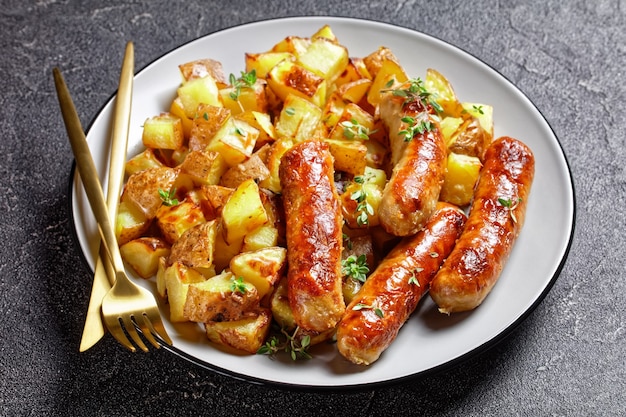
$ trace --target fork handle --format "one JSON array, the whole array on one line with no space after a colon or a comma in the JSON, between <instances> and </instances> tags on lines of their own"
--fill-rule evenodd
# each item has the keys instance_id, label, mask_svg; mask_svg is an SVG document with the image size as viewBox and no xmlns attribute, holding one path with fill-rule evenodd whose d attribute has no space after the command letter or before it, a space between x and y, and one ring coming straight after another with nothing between
<instances>
[{"instance_id":1,"label":"fork handle","mask_svg":"<svg viewBox=\"0 0 626 417\"><path fill-rule=\"evenodd\" d=\"M124 265L117 245L117 241L107 207L102 187L98 178L98 174L79 118L65 81L59 69L54 67L53 74L61 110L77 167L89 202L99 227L100 233L110 259L116 272L124 271Z\"/></svg>"}]
</instances>

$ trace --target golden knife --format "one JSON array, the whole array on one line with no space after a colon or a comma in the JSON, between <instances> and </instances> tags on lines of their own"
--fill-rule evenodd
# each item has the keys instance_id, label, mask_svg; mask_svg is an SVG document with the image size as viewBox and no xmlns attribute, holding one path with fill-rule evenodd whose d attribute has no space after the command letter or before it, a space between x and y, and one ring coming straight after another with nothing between
<instances>
[{"instance_id":1,"label":"golden knife","mask_svg":"<svg viewBox=\"0 0 626 417\"><path fill-rule=\"evenodd\" d=\"M109 170L108 174L107 205L110 217L115 219L124 177L124 170L126 159L128 134L130 125L134 68L134 47L132 42L127 42L115 105L112 127ZM83 352L90 348L103 337L105 330L101 316L102 299L111 287L114 280L114 274L103 245L101 245L99 258L97 258L91 295L79 350Z\"/></svg>"}]
</instances>

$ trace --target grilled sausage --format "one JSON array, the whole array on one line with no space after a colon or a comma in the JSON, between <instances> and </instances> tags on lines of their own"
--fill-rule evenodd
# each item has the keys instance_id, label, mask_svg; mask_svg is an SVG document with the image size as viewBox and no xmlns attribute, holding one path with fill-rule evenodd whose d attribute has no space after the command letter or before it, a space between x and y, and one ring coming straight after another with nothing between
<instances>
[{"instance_id":1,"label":"grilled sausage","mask_svg":"<svg viewBox=\"0 0 626 417\"><path fill-rule=\"evenodd\" d=\"M474 196L465 230L454 249L431 284L430 294L442 313L458 312L470 310L480 305L496 283L524 222L527 202L534 175L534 157L531 150L523 143L510 137L502 137L493 142L486 151L484 163Z\"/></svg>"},{"instance_id":2,"label":"grilled sausage","mask_svg":"<svg viewBox=\"0 0 626 417\"><path fill-rule=\"evenodd\" d=\"M346 358L356 364L368 365L377 360L382 353L396 337L401 327L413 312L445 258L449 254L461 232L466 219L465 214L455 206L447 203L438 203L435 213L431 216L422 230L415 235L403 239L385 258L367 279L360 291L348 306L344 315L337 329L337 344L339 352Z\"/></svg>"},{"instance_id":3,"label":"grilled sausage","mask_svg":"<svg viewBox=\"0 0 626 417\"><path fill-rule=\"evenodd\" d=\"M446 166L447 149L436 119L431 116L431 107L418 99L406 101L405 97L388 92L383 95L379 110L380 117L388 131L393 169L390 179L384 189L379 209L380 223L387 232L397 236L406 236L414 234L420 230L435 208L443 182ZM416 134L406 136L408 132ZM421 126L422 134L417 128Z\"/></svg>"},{"instance_id":4,"label":"grilled sausage","mask_svg":"<svg viewBox=\"0 0 626 417\"><path fill-rule=\"evenodd\" d=\"M319 141L307 141L296 145L284 154L281 160L279 174L281 183L286 222L287 257L288 263L288 299L297 324L305 330L321 332L333 328L340 319L345 309L341 286L342 218L340 201L334 183L333 159L325 142Z\"/></svg>"}]
</instances>

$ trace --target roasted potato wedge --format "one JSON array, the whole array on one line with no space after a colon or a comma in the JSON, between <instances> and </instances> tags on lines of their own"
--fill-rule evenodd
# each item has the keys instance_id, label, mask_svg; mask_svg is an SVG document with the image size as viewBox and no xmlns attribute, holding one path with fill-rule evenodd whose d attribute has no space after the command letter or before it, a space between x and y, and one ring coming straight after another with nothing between
<instances>
[{"instance_id":1,"label":"roasted potato wedge","mask_svg":"<svg viewBox=\"0 0 626 417\"><path fill-rule=\"evenodd\" d=\"M150 278L157 273L160 258L169 256L170 252L170 245L164 239L156 237L140 237L120 246L120 252L123 259L136 273L140 277L146 279Z\"/></svg>"},{"instance_id":2,"label":"roasted potato wedge","mask_svg":"<svg viewBox=\"0 0 626 417\"><path fill-rule=\"evenodd\" d=\"M268 178L270 174L270 172L262 158L262 153L255 153L245 161L229 168L220 178L219 184L222 186L232 188L237 188L242 183L247 180L253 180L258 183Z\"/></svg>"},{"instance_id":3,"label":"roasted potato wedge","mask_svg":"<svg viewBox=\"0 0 626 417\"><path fill-rule=\"evenodd\" d=\"M185 114L189 119L194 119L197 113L198 105L205 104L221 107L223 106L219 93L219 89L216 81L211 75L207 74L206 76L199 78L193 78L183 83L177 90L177 94L180 99Z\"/></svg>"},{"instance_id":4,"label":"roasted potato wedge","mask_svg":"<svg viewBox=\"0 0 626 417\"><path fill-rule=\"evenodd\" d=\"M259 308L253 315L237 320L230 321L210 322L204 323L205 329L208 339L215 343L246 352L252 354L256 354L259 348L262 346L270 331L272 320L272 315L270 310L266 308Z\"/></svg>"},{"instance_id":5,"label":"roasted potato wedge","mask_svg":"<svg viewBox=\"0 0 626 417\"><path fill-rule=\"evenodd\" d=\"M255 286L236 277L231 272L224 272L205 281L189 284L183 310L183 315L187 320L202 323L214 321L226 321L242 319L251 312L259 307L259 297Z\"/></svg>"},{"instance_id":6,"label":"roasted potato wedge","mask_svg":"<svg viewBox=\"0 0 626 417\"><path fill-rule=\"evenodd\" d=\"M152 221L146 217L143 211L134 205L124 201L121 201L118 207L118 211L115 224L115 231L117 239L119 245L123 245L128 242L141 237L150 228Z\"/></svg>"},{"instance_id":7,"label":"roasted potato wedge","mask_svg":"<svg viewBox=\"0 0 626 417\"><path fill-rule=\"evenodd\" d=\"M478 180L482 164L479 158L475 156L469 156L450 152L447 161L447 170L444 178L444 182L440 194L440 200L452 203L461 207L466 206L471 202L475 185Z\"/></svg>"},{"instance_id":8,"label":"roasted potato wedge","mask_svg":"<svg viewBox=\"0 0 626 417\"><path fill-rule=\"evenodd\" d=\"M228 166L220 153L218 152L206 150L197 150L188 153L180 166L182 173L190 176L195 185L215 185L219 183L224 173L228 170Z\"/></svg>"},{"instance_id":9,"label":"roasted potato wedge","mask_svg":"<svg viewBox=\"0 0 626 417\"><path fill-rule=\"evenodd\" d=\"M176 188L175 184L180 170L175 168L163 167L158 168L153 168L140 171L130 176L124 188L122 200L142 211L146 219L151 219L155 217L158 210L163 203L160 191L168 192Z\"/></svg>"},{"instance_id":10,"label":"roasted potato wedge","mask_svg":"<svg viewBox=\"0 0 626 417\"><path fill-rule=\"evenodd\" d=\"M243 182L237 187L224 206L222 210L221 217L225 240L228 244L237 242L242 240L244 236L258 227L268 222L268 217L263 204L258 186L255 181L251 179Z\"/></svg>"},{"instance_id":11,"label":"roasted potato wedge","mask_svg":"<svg viewBox=\"0 0 626 417\"><path fill-rule=\"evenodd\" d=\"M169 113L164 113L149 118L143 123L142 140L144 146L151 148L177 150L182 148L184 143L184 135L182 122L180 118Z\"/></svg>"},{"instance_id":12,"label":"roasted potato wedge","mask_svg":"<svg viewBox=\"0 0 626 417\"><path fill-rule=\"evenodd\" d=\"M485 152L491 142L491 138L482 127L479 120L476 118L472 117L465 120L453 134L450 139L448 145L449 151L454 153L477 157L482 161Z\"/></svg>"},{"instance_id":13,"label":"roasted potato wedge","mask_svg":"<svg viewBox=\"0 0 626 417\"><path fill-rule=\"evenodd\" d=\"M207 222L201 205L190 199L186 199L176 205L162 205L157 211L156 218L156 222L161 232L167 241L173 244L188 230L195 226Z\"/></svg>"},{"instance_id":14,"label":"roasted potato wedge","mask_svg":"<svg viewBox=\"0 0 626 417\"><path fill-rule=\"evenodd\" d=\"M194 269L186 266L181 263L176 262L164 270L163 275L163 279L165 286L165 290L170 308L170 321L175 322L182 322L189 321L184 314L184 310L188 289L190 284L202 282L206 280L205 276L201 273Z\"/></svg>"},{"instance_id":15,"label":"roasted potato wedge","mask_svg":"<svg viewBox=\"0 0 626 417\"><path fill-rule=\"evenodd\" d=\"M213 256L215 248L215 244L217 228L217 221L210 221L198 224L186 230L172 246L169 256L169 263L172 264L178 262L190 267L202 270L212 269L213 265Z\"/></svg>"},{"instance_id":16,"label":"roasted potato wedge","mask_svg":"<svg viewBox=\"0 0 626 417\"><path fill-rule=\"evenodd\" d=\"M270 292L275 284L279 281L283 274L286 266L286 249L282 247L269 247L250 252L244 252L232 258L229 265L232 272L238 277L243 277L245 281L252 283L256 288L260 298L262 298Z\"/></svg>"},{"instance_id":17,"label":"roasted potato wedge","mask_svg":"<svg viewBox=\"0 0 626 417\"><path fill-rule=\"evenodd\" d=\"M279 137L287 137L292 138L297 142L309 139L315 136L315 132L318 130L322 116L322 109L317 105L296 95L290 94L285 97L283 108L276 123L276 132Z\"/></svg>"},{"instance_id":18,"label":"roasted potato wedge","mask_svg":"<svg viewBox=\"0 0 626 417\"><path fill-rule=\"evenodd\" d=\"M129 159L126 163L125 168L125 174L129 176L140 171L152 168L160 168L165 166L161 161L156 155L155 151L151 148L147 148L142 152Z\"/></svg>"},{"instance_id":19,"label":"roasted potato wedge","mask_svg":"<svg viewBox=\"0 0 626 417\"><path fill-rule=\"evenodd\" d=\"M187 81L199 78L203 78L210 75L219 85L226 85L228 82L223 71L221 62L211 59L201 59L199 60L192 61L179 65L180 71L185 81Z\"/></svg>"}]
</instances>

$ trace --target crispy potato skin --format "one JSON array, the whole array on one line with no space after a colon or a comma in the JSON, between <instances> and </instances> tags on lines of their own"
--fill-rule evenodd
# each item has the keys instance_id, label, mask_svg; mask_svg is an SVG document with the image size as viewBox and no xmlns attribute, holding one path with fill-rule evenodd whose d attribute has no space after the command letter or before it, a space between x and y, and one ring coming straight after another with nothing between
<instances>
[{"instance_id":1,"label":"crispy potato skin","mask_svg":"<svg viewBox=\"0 0 626 417\"><path fill-rule=\"evenodd\" d=\"M491 139L490 135L481 127L479 120L475 118L471 118L464 122L459 133L455 135L454 140L449 147L450 152L471 156L476 156L483 162L485 151L489 147Z\"/></svg>"},{"instance_id":2,"label":"crispy potato skin","mask_svg":"<svg viewBox=\"0 0 626 417\"><path fill-rule=\"evenodd\" d=\"M326 143L313 140L297 144L282 157L279 174L282 187L283 202L285 213L288 268L288 298L297 324L304 329L321 332L335 327L345 309L341 286L342 220L340 200L334 184L333 173L333 160Z\"/></svg>"},{"instance_id":3,"label":"crispy potato skin","mask_svg":"<svg viewBox=\"0 0 626 417\"><path fill-rule=\"evenodd\" d=\"M171 265L175 262L180 262L189 267L208 268L212 266L213 260L214 243L216 226L216 222L214 220L201 223L186 230L178 240L172 245L170 254L167 261L167 266Z\"/></svg>"},{"instance_id":4,"label":"crispy potato skin","mask_svg":"<svg viewBox=\"0 0 626 417\"><path fill-rule=\"evenodd\" d=\"M160 167L147 169L130 176L126 184L123 197L132 203L136 207L142 211L147 219L153 219L163 202L158 191L160 189L168 191L171 189L179 173L180 169L176 168Z\"/></svg>"},{"instance_id":5,"label":"crispy potato skin","mask_svg":"<svg viewBox=\"0 0 626 417\"><path fill-rule=\"evenodd\" d=\"M500 137L486 151L484 165L477 186L465 230L454 249L431 284L430 294L442 313L450 313L471 310L480 305L496 283L507 260L524 222L527 202L534 175L534 157L532 151L520 141L509 137ZM515 208L506 208L498 199L510 200Z\"/></svg>"},{"instance_id":6,"label":"crispy potato skin","mask_svg":"<svg viewBox=\"0 0 626 417\"><path fill-rule=\"evenodd\" d=\"M368 365L377 360L382 353L394 340L402 326L416 307L445 258L449 254L462 231L466 218L465 214L455 206L447 203L438 203L436 211L430 218L423 229L415 235L403 239L384 259L363 285L360 291L348 306L344 315L337 328L337 345L340 354L355 364ZM372 308L357 310L353 309L359 304L377 307L382 311L384 317L379 317ZM413 276L419 284L409 282Z\"/></svg>"},{"instance_id":7,"label":"crispy potato skin","mask_svg":"<svg viewBox=\"0 0 626 417\"><path fill-rule=\"evenodd\" d=\"M434 211L445 175L447 150L437 122L433 118L428 118L435 127L431 130L414 136L412 140L406 142L403 136L398 133L407 127L401 120L405 115L419 119L429 112L419 100L404 104L404 98L386 92L380 105L380 115L389 133L393 170L389 181L384 190L379 210L380 223L387 232L397 236L407 236L417 233Z\"/></svg>"}]
</instances>

